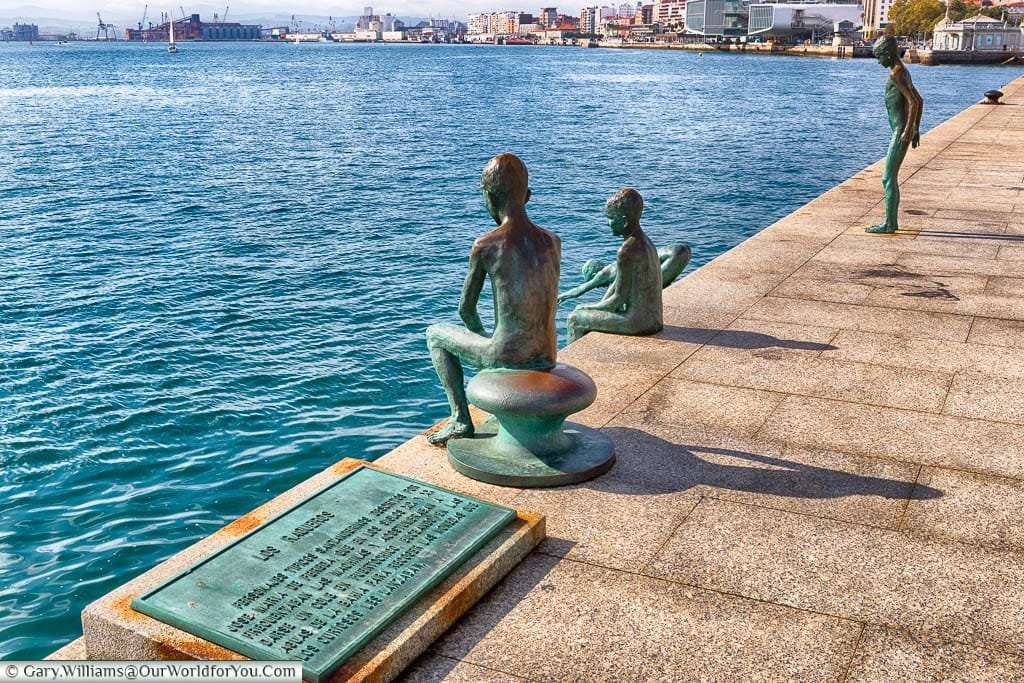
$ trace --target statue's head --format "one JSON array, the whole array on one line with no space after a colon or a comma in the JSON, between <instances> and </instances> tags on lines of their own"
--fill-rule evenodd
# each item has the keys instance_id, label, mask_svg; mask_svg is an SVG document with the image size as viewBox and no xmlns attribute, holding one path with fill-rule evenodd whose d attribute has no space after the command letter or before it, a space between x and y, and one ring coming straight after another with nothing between
<instances>
[{"instance_id":1,"label":"statue's head","mask_svg":"<svg viewBox=\"0 0 1024 683\"><path fill-rule=\"evenodd\" d=\"M515 155L508 153L503 153L491 159L485 167L481 177L481 188L490 214L497 223L501 224L501 217L510 205L525 205L529 200L531 193L529 189L528 174L525 164Z\"/></svg>"},{"instance_id":2,"label":"statue's head","mask_svg":"<svg viewBox=\"0 0 1024 683\"><path fill-rule=\"evenodd\" d=\"M609 226L614 234L620 236L625 235L629 226L638 225L643 209L643 201L641 195L635 190L631 188L624 188L607 201L605 208L605 213L608 219Z\"/></svg>"},{"instance_id":3,"label":"statue's head","mask_svg":"<svg viewBox=\"0 0 1024 683\"><path fill-rule=\"evenodd\" d=\"M604 262L598 259L589 259L582 265L582 274L585 280L589 280L596 276L606 265Z\"/></svg>"},{"instance_id":4,"label":"statue's head","mask_svg":"<svg viewBox=\"0 0 1024 683\"><path fill-rule=\"evenodd\" d=\"M898 45L895 37L891 35L883 35L876 40L872 47L872 52L880 64L888 68L894 65L898 56Z\"/></svg>"}]
</instances>

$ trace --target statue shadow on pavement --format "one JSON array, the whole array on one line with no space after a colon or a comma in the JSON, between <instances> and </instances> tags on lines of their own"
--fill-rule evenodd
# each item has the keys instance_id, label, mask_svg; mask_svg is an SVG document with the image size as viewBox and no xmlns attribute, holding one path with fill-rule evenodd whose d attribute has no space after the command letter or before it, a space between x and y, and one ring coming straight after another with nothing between
<instances>
[{"instance_id":1,"label":"statue shadow on pavement","mask_svg":"<svg viewBox=\"0 0 1024 683\"><path fill-rule=\"evenodd\" d=\"M783 339L767 334L752 331L723 329L694 328L665 325L664 329L654 337L677 341L740 349L757 349L778 348L813 351L830 351L839 348L829 344L817 342Z\"/></svg>"},{"instance_id":2,"label":"statue shadow on pavement","mask_svg":"<svg viewBox=\"0 0 1024 683\"><path fill-rule=\"evenodd\" d=\"M926 500L943 497L942 491L916 482L862 475L785 459L781 457L719 447L673 443L638 429L623 427L610 427L603 430L613 441L619 458L614 471L617 481L631 483L671 492L680 492L702 486L764 495L811 499L832 499L850 496L876 496L888 499ZM600 490L614 484L605 477L587 484L589 488Z\"/></svg>"}]
</instances>

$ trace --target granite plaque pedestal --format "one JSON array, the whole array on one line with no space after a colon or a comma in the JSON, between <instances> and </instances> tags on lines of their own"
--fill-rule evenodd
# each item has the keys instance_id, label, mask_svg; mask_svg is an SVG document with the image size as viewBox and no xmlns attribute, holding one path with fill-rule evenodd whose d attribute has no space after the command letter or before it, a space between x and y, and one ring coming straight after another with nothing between
<instances>
[{"instance_id":1,"label":"granite plaque pedestal","mask_svg":"<svg viewBox=\"0 0 1024 683\"><path fill-rule=\"evenodd\" d=\"M235 522L94 603L83 612L84 641L89 659L298 659L304 661L304 677L311 681L391 680L536 546L544 536L544 519L392 474L349 458Z\"/></svg>"}]
</instances>

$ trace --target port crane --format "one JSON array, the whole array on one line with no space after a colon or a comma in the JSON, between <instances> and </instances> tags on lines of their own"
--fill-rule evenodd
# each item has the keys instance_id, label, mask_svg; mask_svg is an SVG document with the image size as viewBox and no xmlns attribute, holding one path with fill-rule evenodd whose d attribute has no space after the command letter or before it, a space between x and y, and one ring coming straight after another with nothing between
<instances>
[{"instance_id":1,"label":"port crane","mask_svg":"<svg viewBox=\"0 0 1024 683\"><path fill-rule=\"evenodd\" d=\"M108 24L103 21L98 11L97 13L98 23L96 36L96 40L100 40L102 35L102 40L117 40L116 27L112 24Z\"/></svg>"},{"instance_id":2,"label":"port crane","mask_svg":"<svg viewBox=\"0 0 1024 683\"><path fill-rule=\"evenodd\" d=\"M144 8L144 12L143 16L141 20L138 24L138 30L143 30L148 12L148 4L146 4Z\"/></svg>"}]
</instances>

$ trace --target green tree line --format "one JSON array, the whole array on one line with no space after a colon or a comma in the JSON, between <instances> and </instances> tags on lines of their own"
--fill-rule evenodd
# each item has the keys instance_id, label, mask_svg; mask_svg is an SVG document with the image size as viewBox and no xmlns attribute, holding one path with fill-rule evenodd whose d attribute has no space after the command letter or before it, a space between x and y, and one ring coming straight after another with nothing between
<instances>
[{"instance_id":1,"label":"green tree line","mask_svg":"<svg viewBox=\"0 0 1024 683\"><path fill-rule=\"evenodd\" d=\"M946 4L941 0L895 0L887 14L894 34L901 35L928 34L932 32L936 24L946 14ZM999 6L984 7L961 0L949 0L949 16L952 21L959 21L965 18L981 14L1000 19L1003 11Z\"/></svg>"}]
</instances>

